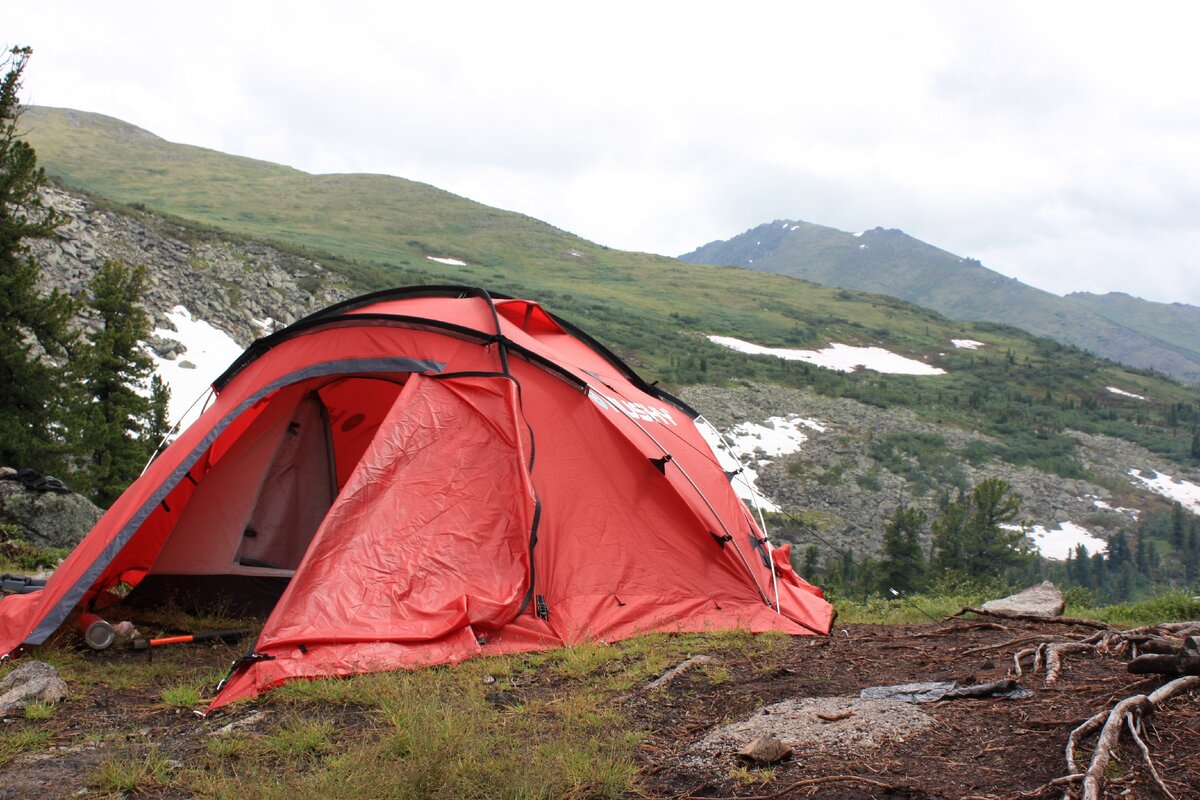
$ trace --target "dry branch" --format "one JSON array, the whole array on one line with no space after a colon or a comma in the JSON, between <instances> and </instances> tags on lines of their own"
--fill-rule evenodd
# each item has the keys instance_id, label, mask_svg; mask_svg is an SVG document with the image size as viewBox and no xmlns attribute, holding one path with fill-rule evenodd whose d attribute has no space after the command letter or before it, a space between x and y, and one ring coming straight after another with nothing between
<instances>
[{"instance_id":1,"label":"dry branch","mask_svg":"<svg viewBox=\"0 0 1200 800\"><path fill-rule=\"evenodd\" d=\"M689 658L667 671L659 677L646 685L643 690L650 691L662 687L674 680L686 671L698 666L710 665L718 663L717 659L706 655L697 655Z\"/></svg>"},{"instance_id":2,"label":"dry branch","mask_svg":"<svg viewBox=\"0 0 1200 800\"><path fill-rule=\"evenodd\" d=\"M894 792L902 788L891 784L863 777L851 775L834 775L802 780L792 783L780 791L767 795L746 796L738 797L718 797L700 798L692 795L685 800L776 800L787 796L796 790L810 786L836 782L850 782L859 783Z\"/></svg>"},{"instance_id":3,"label":"dry branch","mask_svg":"<svg viewBox=\"0 0 1200 800\"><path fill-rule=\"evenodd\" d=\"M944 622L968 613L1005 619L1042 623L1072 625L1092 628L1098 630L1111 630L1113 626L1106 623L1094 620L1056 616L1044 616L987 610L975 607L965 606L959 611L945 617Z\"/></svg>"}]
</instances>

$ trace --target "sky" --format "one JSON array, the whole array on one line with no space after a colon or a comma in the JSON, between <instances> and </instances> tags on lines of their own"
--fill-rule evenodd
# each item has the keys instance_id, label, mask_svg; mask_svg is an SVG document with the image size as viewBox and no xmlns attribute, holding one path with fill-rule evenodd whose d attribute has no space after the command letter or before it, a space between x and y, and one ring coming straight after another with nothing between
<instances>
[{"instance_id":1,"label":"sky","mask_svg":"<svg viewBox=\"0 0 1200 800\"><path fill-rule=\"evenodd\" d=\"M35 48L24 77L24 101L108 114L173 141L281 163L314 173L371 171L422 181L483 203L527 214L611 248L677 255L775 219L802 220L846 230L894 228L1052 293L1121 291L1154 301L1200 304L1200 51L1200 4L1188 2L806 2L484 2L426 3L306 2L62 2L5 7L0 44Z\"/></svg>"}]
</instances>

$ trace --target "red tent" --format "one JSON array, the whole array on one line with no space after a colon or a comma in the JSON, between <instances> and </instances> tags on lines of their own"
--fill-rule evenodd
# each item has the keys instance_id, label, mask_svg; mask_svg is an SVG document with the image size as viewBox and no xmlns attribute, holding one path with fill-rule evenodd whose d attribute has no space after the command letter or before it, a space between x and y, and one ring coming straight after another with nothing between
<instances>
[{"instance_id":1,"label":"red tent","mask_svg":"<svg viewBox=\"0 0 1200 800\"><path fill-rule=\"evenodd\" d=\"M286 680L456 662L480 654L518 652L648 632L721 629L827 634L833 613L819 591L793 573L786 546L774 550L739 499L684 403L645 383L602 345L532 302L459 287L421 287L376 293L335 305L254 343L217 381L214 402L115 503L41 590L0 600L0 654L45 641L77 607L101 607L113 588L176 584L238 593L274 581L283 588L251 653L239 662L213 707L261 692Z\"/></svg>"}]
</instances>

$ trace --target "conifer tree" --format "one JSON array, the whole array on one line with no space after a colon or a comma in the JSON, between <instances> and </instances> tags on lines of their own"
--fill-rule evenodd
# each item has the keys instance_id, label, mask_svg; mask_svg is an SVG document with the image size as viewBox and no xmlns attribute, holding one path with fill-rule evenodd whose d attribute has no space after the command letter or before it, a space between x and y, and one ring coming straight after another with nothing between
<instances>
[{"instance_id":1,"label":"conifer tree","mask_svg":"<svg viewBox=\"0 0 1200 800\"><path fill-rule=\"evenodd\" d=\"M1149 561L1147 547L1147 538L1146 523L1142 522L1138 527L1136 543L1135 565L1139 574L1148 577L1150 572L1149 567Z\"/></svg>"},{"instance_id":2,"label":"conifer tree","mask_svg":"<svg viewBox=\"0 0 1200 800\"><path fill-rule=\"evenodd\" d=\"M1001 576L1007 569L1027 562L1030 555L1024 545L1024 534L1020 531L1003 527L1017 518L1021 505L1021 498L1006 481L998 478L987 478L975 486L966 502L961 500L949 505L940 519L933 523L935 556L934 564L936 568L954 570L973 577Z\"/></svg>"},{"instance_id":3,"label":"conifer tree","mask_svg":"<svg viewBox=\"0 0 1200 800\"><path fill-rule=\"evenodd\" d=\"M37 288L39 268L25 240L50 237L63 218L43 203L38 191L45 183L44 171L37 167L35 150L16 136L20 111L19 92L22 74L32 49L14 46L0 66L8 70L0 85L0 464L34 467L44 472L61 468L65 448L60 435L69 404L64 365L77 338L68 325L77 307L72 299L56 291L43 295Z\"/></svg>"},{"instance_id":4,"label":"conifer tree","mask_svg":"<svg viewBox=\"0 0 1200 800\"><path fill-rule=\"evenodd\" d=\"M84 396L84 407L80 416L85 422L79 436L86 459L82 477L94 500L103 506L111 503L140 472L164 433L167 395L165 384L152 377L152 361L140 343L150 335L150 322L140 303L147 277L145 266L127 267L122 261L106 261L93 278L89 305L99 317L100 328L88 336L90 347L81 348L75 367Z\"/></svg>"},{"instance_id":5,"label":"conifer tree","mask_svg":"<svg viewBox=\"0 0 1200 800\"><path fill-rule=\"evenodd\" d=\"M1193 518L1188 532L1185 560L1185 580L1190 587L1200 579L1200 530L1198 530L1197 520Z\"/></svg>"},{"instance_id":6,"label":"conifer tree","mask_svg":"<svg viewBox=\"0 0 1200 800\"><path fill-rule=\"evenodd\" d=\"M1094 583L1092 579L1091 560L1086 546L1079 542L1075 548L1074 570L1076 583L1083 588L1094 588Z\"/></svg>"},{"instance_id":7,"label":"conifer tree","mask_svg":"<svg viewBox=\"0 0 1200 800\"><path fill-rule=\"evenodd\" d=\"M1173 505L1172 518L1172 526L1170 540L1171 544L1178 552L1182 554L1185 544L1185 531L1184 514L1182 506L1180 502L1176 501Z\"/></svg>"},{"instance_id":8,"label":"conifer tree","mask_svg":"<svg viewBox=\"0 0 1200 800\"><path fill-rule=\"evenodd\" d=\"M885 592L891 589L902 592L909 592L920 586L924 576L925 566L919 537L921 529L927 519L925 512L916 508L901 506L888 518L883 539L883 555L878 571L879 589Z\"/></svg>"},{"instance_id":9,"label":"conifer tree","mask_svg":"<svg viewBox=\"0 0 1200 800\"><path fill-rule=\"evenodd\" d=\"M820 554L816 545L809 545L805 551L802 570L802 577L811 580L816 579L819 569L819 564Z\"/></svg>"}]
</instances>

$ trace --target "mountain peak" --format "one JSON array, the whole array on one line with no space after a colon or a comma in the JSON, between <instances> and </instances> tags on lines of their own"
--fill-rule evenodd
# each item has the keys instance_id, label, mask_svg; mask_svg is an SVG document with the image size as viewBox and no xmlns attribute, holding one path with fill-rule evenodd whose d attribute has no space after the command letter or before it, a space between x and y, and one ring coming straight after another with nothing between
<instances>
[{"instance_id":1,"label":"mountain peak","mask_svg":"<svg viewBox=\"0 0 1200 800\"><path fill-rule=\"evenodd\" d=\"M1120 293L1097 295L1080 292L1061 298L984 267L978 260L943 251L894 228L876 227L853 234L816 224L777 220L725 241L712 242L679 258L689 262L734 266L783 274L831 287L888 295L938 311L954 319L987 321L1012 325L1136 367L1156 369L1184 380L1200 381L1200 309L1180 304L1154 304Z\"/></svg>"}]
</instances>

